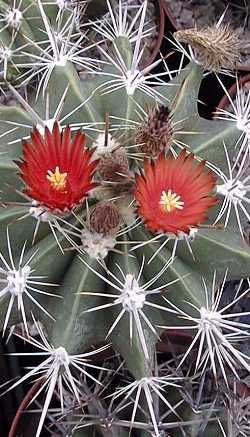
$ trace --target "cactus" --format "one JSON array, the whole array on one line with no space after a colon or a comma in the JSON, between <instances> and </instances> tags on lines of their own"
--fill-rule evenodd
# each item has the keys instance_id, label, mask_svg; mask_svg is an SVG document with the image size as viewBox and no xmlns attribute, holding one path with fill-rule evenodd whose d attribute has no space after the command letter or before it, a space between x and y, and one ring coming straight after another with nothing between
<instances>
[{"instance_id":1,"label":"cactus","mask_svg":"<svg viewBox=\"0 0 250 437\"><path fill-rule=\"evenodd\" d=\"M2 396L24 382L38 380L32 387L32 405L39 405L39 417L35 435L39 437L43 428L51 422L62 436L147 436L184 435L219 434L228 422L224 405L215 406L215 401L198 405L186 395L197 384L203 385L206 377L218 388L222 383L228 392L232 387L231 381L250 369L250 360L241 343L250 334L244 313L237 310L237 303L248 294L241 280L250 277L250 249L244 238L244 225L250 219L247 166L249 157L248 96L244 97L233 113L221 110L213 120L201 119L197 105L200 85L209 64L202 65L205 47L200 58L192 47L188 52L176 38L172 45L189 58L189 63L171 72L163 57L146 66L143 54L147 1L136 9L135 18L126 27L127 7L122 3L109 3L97 45L93 38L100 22L83 16L79 27L80 2L27 0L9 5L2 0L0 4L2 60L1 84L3 93L12 92L17 106L0 108L1 178L1 262L0 321L4 340L14 333L34 348L30 355L39 357L39 363L16 381L6 381L1 388ZM165 331L186 333L189 342L185 353L168 361L157 360L157 351ZM231 52L225 50L216 63L216 75L223 87L218 71L231 67L235 59L225 59ZM227 280L240 280L235 297L225 302ZM228 40L236 44L230 50L235 55L240 43L235 35ZM52 401L58 405L59 414L49 410ZM155 72L161 63L162 72Z\"/></svg>"}]
</instances>

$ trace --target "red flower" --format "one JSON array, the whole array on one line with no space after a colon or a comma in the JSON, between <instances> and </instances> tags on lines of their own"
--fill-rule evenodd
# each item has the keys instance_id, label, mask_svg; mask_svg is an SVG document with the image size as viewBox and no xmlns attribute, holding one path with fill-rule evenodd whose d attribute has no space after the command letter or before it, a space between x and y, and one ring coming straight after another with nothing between
<instances>
[{"instance_id":1,"label":"red flower","mask_svg":"<svg viewBox=\"0 0 250 437\"><path fill-rule=\"evenodd\" d=\"M207 219L206 214L207 210L217 202L217 198L210 193L215 187L216 180L211 171L204 171L205 161L196 164L193 154L189 154L183 149L176 160L172 155L165 158L163 153L152 163L148 160L144 160L144 175L137 175L134 195L138 205L137 209L138 213L144 221L147 228L151 231L173 233L183 232L189 234L190 227L195 227Z\"/></svg>"},{"instance_id":2,"label":"red flower","mask_svg":"<svg viewBox=\"0 0 250 437\"><path fill-rule=\"evenodd\" d=\"M41 204L52 210L57 210L66 211L83 201L88 191L96 186L92 181L92 175L97 165L98 161L90 161L94 150L88 150L85 146L86 141L85 134L80 132L75 133L71 141L71 132L68 125L61 136L58 123L54 122L52 134L46 126L44 136L41 135L35 127L31 135L31 141L23 141L23 160L16 162L21 171L20 176L26 185L24 193Z\"/></svg>"}]
</instances>

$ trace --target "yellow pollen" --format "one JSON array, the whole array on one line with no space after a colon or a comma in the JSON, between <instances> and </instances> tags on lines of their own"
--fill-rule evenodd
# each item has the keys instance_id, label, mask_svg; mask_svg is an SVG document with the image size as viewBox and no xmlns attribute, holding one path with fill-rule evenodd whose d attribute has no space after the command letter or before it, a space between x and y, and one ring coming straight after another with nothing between
<instances>
[{"instance_id":1,"label":"yellow pollen","mask_svg":"<svg viewBox=\"0 0 250 437\"><path fill-rule=\"evenodd\" d=\"M58 166L56 166L55 171L48 170L47 179L56 190L61 190L65 188L66 183L67 173L61 173Z\"/></svg>"},{"instance_id":2,"label":"yellow pollen","mask_svg":"<svg viewBox=\"0 0 250 437\"><path fill-rule=\"evenodd\" d=\"M175 194L177 193L172 193L171 189L169 189L167 193L164 191L162 191L161 197L159 203L166 212L170 212L175 209L179 209L182 210L184 206L184 202L179 199L181 199L180 195Z\"/></svg>"}]
</instances>

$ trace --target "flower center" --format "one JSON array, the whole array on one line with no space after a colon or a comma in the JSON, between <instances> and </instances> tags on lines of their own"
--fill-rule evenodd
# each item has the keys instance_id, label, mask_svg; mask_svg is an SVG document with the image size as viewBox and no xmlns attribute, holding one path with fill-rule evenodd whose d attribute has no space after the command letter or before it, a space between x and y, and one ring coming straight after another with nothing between
<instances>
[{"instance_id":1,"label":"flower center","mask_svg":"<svg viewBox=\"0 0 250 437\"><path fill-rule=\"evenodd\" d=\"M172 193L172 191L170 188L166 194L166 191L162 191L162 192L159 204L161 205L163 210L168 212L172 212L174 209L178 209L182 210L184 206L184 202L179 199L181 199L180 195L175 194L177 193Z\"/></svg>"},{"instance_id":2,"label":"flower center","mask_svg":"<svg viewBox=\"0 0 250 437\"><path fill-rule=\"evenodd\" d=\"M65 188L67 176L67 173L61 173L58 166L56 166L55 171L48 170L47 178L50 183L54 189L59 190L61 190Z\"/></svg>"}]
</instances>

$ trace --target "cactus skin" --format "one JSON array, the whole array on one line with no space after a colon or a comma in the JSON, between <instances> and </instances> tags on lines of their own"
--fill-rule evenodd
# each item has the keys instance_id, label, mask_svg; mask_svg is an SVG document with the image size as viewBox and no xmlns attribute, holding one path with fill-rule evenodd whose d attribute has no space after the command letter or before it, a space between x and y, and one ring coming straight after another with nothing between
<instances>
[{"instance_id":1,"label":"cactus skin","mask_svg":"<svg viewBox=\"0 0 250 437\"><path fill-rule=\"evenodd\" d=\"M110 130L114 139L121 137L124 150L129 152L134 144L135 130L131 121L141 123L137 108L143 108L146 114L157 102L172 108L172 123L181 122L181 131L176 133L179 143L186 144L196 156L214 164L223 171L228 171L223 144L225 142L230 157L235 154L235 145L241 134L233 122L203 119L198 115L197 103L199 90L203 75L202 67L192 62L167 83L156 85L153 93L144 92L141 87L126 90L124 86L107 94L105 85L117 72L112 62L99 64L99 70L94 68L94 73L87 73L81 81L73 62L68 60L54 65L47 84L36 92L41 76L34 76L30 82L26 79L29 105L22 104L15 107L0 107L0 146L2 155L0 160L1 190L0 230L1 254L8 261L8 252L6 232L8 226L11 242L13 259L18 262L23 245L26 241L25 260L37 251L32 261L32 268L37 276L46 275L46 282L60 284L55 292L61 299L42 294L35 298L53 317L54 321L29 300L24 298L27 319L41 322L48 337L48 341L55 349L63 346L69 355L81 354L108 341L125 362L127 368L135 380L153 377L157 338L147 324L142 321L142 328L148 351L147 359L135 328L131 344L129 336L129 321L126 313L107 339L108 330L118 314L116 307L106 308L97 312L89 310L109 302L101 293L117 294L118 290L101 278L106 275L103 264L92 258L86 253L66 250L62 253L48 223L41 222L33 242L37 220L30 216L20 219L29 212L30 205L26 206L20 192L23 188L15 161L22 157L21 139L29 138L33 126L38 126L40 118L47 124L45 113L49 95L50 119L64 100L58 119L62 126L82 126L88 137L88 147L93 147L100 131L104 131L108 113ZM228 268L228 281L250 277L250 250L240 235L236 218L232 215L227 228L199 228L192 244L193 258L184 240L178 241L176 257L165 272L155 281L154 288L178 280L157 295L148 299L158 305L165 306L161 296L166 296L173 304L186 311L190 309L186 301L200 308L205 305L202 275L210 285L216 268L218 284ZM168 243L148 265L147 262L160 246L160 242L149 242L154 236L141 224L118 237L117 252L110 252L105 259L106 268L123 282L122 274L116 267L117 263L125 275L133 274L137 277L144 259L145 265L140 280L142 285L154 278L172 256L173 240ZM13 87L18 91L24 71L34 72L35 57L39 51L33 43L22 49L26 41L44 42L44 47L50 47L48 32L42 14L50 18L47 24L56 22L59 10L56 1L46 2L23 0L22 7L27 8L12 47L23 56L17 72L9 62L3 87ZM120 53L128 70L132 68L133 48L127 36L117 36L108 46L108 56L115 57L115 49ZM145 314L154 326L186 325L185 321L168 312L156 308L146 307ZM97 426L99 436L128 436L128 429L119 427L114 431ZM0 301L0 327L3 328L9 301L5 295ZM0 32L0 39L3 46L11 41L12 28L8 26ZM9 321L9 328L20 320L20 312L14 303ZM212 224L221 206L221 202L209 211L208 223ZM63 231L57 231L57 237L61 246L66 249L69 245ZM130 170L132 175L141 161L130 158ZM92 434L83 428L76 431L73 436L83 437ZM80 226L73 214L69 214L64 218L69 223ZM148 243L131 252L135 241ZM84 217L86 213L85 204L77 212L77 216ZM67 10L62 14L64 24L73 11ZM0 10L5 12L8 2L0 1ZM142 428L136 435L142 437L147 434ZM91 414L97 414L95 406L89 406ZM90 197L90 205L98 202ZM212 435L219 433L211 428ZM44 287L46 291L51 292L50 287ZM89 130L88 125L98 129ZM170 146L178 151L174 143ZM61 229L69 228L65 223ZM19 64L15 57L14 63Z\"/></svg>"}]
</instances>

